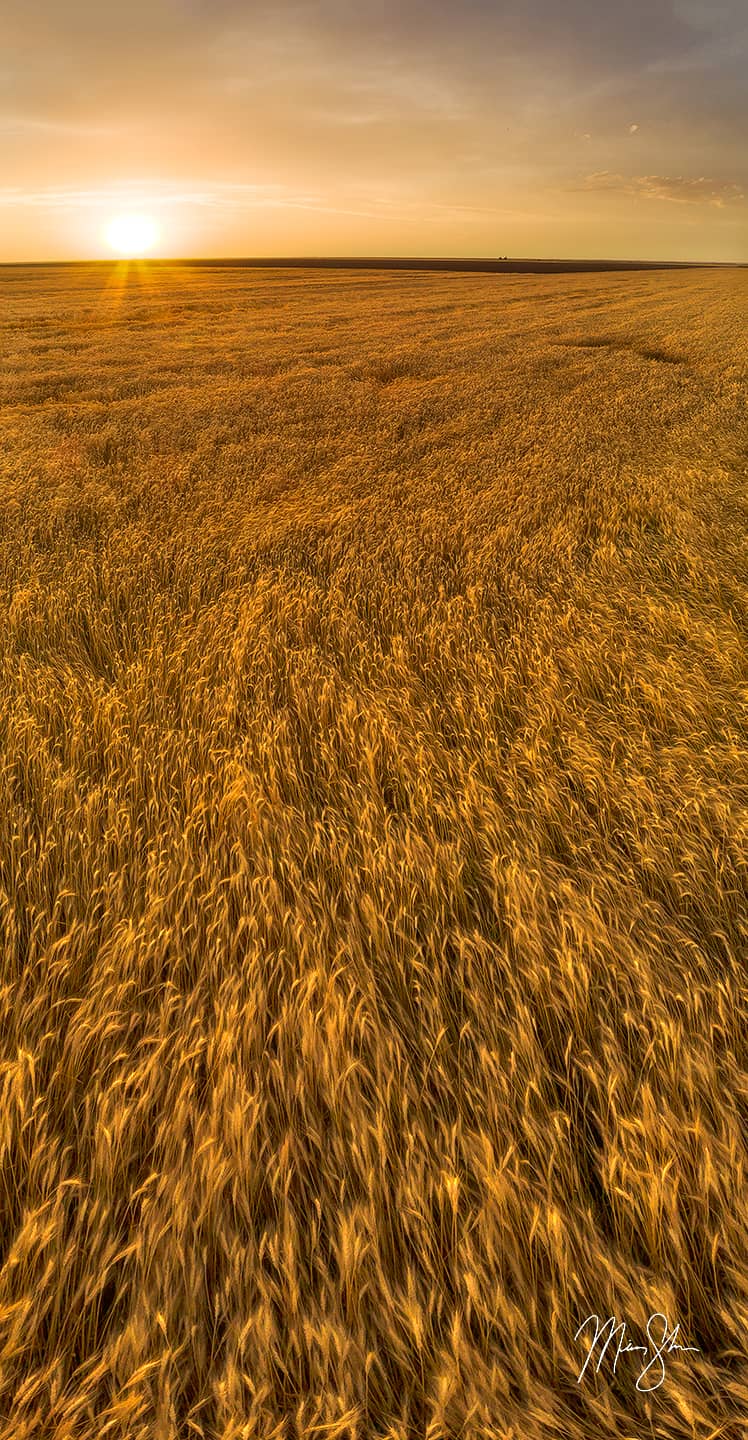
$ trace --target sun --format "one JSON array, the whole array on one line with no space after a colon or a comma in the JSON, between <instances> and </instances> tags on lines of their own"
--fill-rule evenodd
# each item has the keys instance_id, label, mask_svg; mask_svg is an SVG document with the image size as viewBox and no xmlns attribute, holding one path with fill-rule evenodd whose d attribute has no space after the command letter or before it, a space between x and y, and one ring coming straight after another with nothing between
<instances>
[{"instance_id":1,"label":"sun","mask_svg":"<svg viewBox=\"0 0 748 1440\"><path fill-rule=\"evenodd\" d=\"M113 251L123 257L131 258L143 255L154 248L159 236L158 226L153 217L146 214L126 213L112 218L107 225L105 232L107 242Z\"/></svg>"}]
</instances>

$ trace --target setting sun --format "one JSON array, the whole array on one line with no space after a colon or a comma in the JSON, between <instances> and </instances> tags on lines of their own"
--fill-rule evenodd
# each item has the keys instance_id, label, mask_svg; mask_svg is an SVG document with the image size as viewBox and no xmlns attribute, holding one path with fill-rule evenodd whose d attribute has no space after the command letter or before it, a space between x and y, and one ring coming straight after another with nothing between
<instances>
[{"instance_id":1,"label":"setting sun","mask_svg":"<svg viewBox=\"0 0 748 1440\"><path fill-rule=\"evenodd\" d=\"M143 255L153 249L158 239L158 227L153 217L143 214L123 214L113 218L106 227L106 239L111 249L121 256L129 258Z\"/></svg>"}]
</instances>

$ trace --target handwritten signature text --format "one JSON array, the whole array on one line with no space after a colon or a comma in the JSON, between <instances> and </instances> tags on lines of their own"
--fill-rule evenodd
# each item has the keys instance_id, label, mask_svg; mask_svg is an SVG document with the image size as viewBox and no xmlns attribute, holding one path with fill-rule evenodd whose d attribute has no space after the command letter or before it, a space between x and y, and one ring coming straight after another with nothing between
<instances>
[{"instance_id":1,"label":"handwritten signature text","mask_svg":"<svg viewBox=\"0 0 748 1440\"><path fill-rule=\"evenodd\" d=\"M615 1375L619 1359L626 1353L640 1352L646 1359L636 1381L636 1390L647 1393L656 1390L663 1384L666 1374L665 1359L676 1352L699 1352L699 1347L679 1343L680 1324L670 1330L667 1316L658 1312L650 1315L646 1328L647 1344L631 1344L626 1339L627 1325L612 1316L603 1321L595 1314L588 1316L579 1327L574 1338L578 1340L582 1337L590 1342L587 1354L577 1379L579 1384L597 1352L597 1363L594 1367L595 1373L599 1371L609 1349L612 1356L612 1370Z\"/></svg>"}]
</instances>

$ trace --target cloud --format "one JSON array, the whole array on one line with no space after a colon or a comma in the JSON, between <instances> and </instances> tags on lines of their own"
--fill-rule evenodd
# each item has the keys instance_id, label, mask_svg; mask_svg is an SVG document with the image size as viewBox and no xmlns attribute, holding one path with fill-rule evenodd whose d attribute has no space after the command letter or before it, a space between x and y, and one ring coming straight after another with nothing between
<instances>
[{"instance_id":1,"label":"cloud","mask_svg":"<svg viewBox=\"0 0 748 1440\"><path fill-rule=\"evenodd\" d=\"M695 29L712 31L727 27L745 25L745 11L744 0L673 0L674 15Z\"/></svg>"},{"instance_id":2,"label":"cloud","mask_svg":"<svg viewBox=\"0 0 748 1440\"><path fill-rule=\"evenodd\" d=\"M0 206L26 206L67 210L110 208L192 206L228 207L296 205L315 206L318 196L292 190L283 185L256 185L247 183L200 181L188 186L168 180L150 179L109 186L53 186L34 188L15 186L0 187Z\"/></svg>"},{"instance_id":3,"label":"cloud","mask_svg":"<svg viewBox=\"0 0 748 1440\"><path fill-rule=\"evenodd\" d=\"M37 189L0 185L0 211L14 207L74 212L113 212L145 209L158 212L178 207L193 207L242 213L264 210L307 210L322 214L353 216L372 219L410 219L438 225L445 217L458 216L468 221L491 217L506 217L548 220L553 217L539 210L522 211L515 206L474 205L373 194L364 190L353 205L340 205L331 193L299 191L281 184L267 185L198 179L186 187L164 179L131 182L113 186L75 187L48 186Z\"/></svg>"},{"instance_id":4,"label":"cloud","mask_svg":"<svg viewBox=\"0 0 748 1440\"><path fill-rule=\"evenodd\" d=\"M665 176L656 175L630 176L603 171L587 176L581 189L592 191L615 191L648 199L714 206L721 209L729 205L745 203L747 197L743 185L732 181L721 181L705 177Z\"/></svg>"},{"instance_id":5,"label":"cloud","mask_svg":"<svg viewBox=\"0 0 748 1440\"><path fill-rule=\"evenodd\" d=\"M86 138L110 137L118 133L115 127L95 124L82 124L57 118L52 119L23 114L12 114L0 113L0 134L11 135L38 134L59 137Z\"/></svg>"}]
</instances>

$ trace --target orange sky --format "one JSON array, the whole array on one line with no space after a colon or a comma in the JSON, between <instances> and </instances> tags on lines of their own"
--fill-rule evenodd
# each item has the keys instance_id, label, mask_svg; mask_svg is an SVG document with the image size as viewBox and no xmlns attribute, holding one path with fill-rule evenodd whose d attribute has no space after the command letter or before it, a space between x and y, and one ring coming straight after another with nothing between
<instances>
[{"instance_id":1,"label":"orange sky","mask_svg":"<svg viewBox=\"0 0 748 1440\"><path fill-rule=\"evenodd\" d=\"M136 0L117 8L92 0L4 0L0 59L0 260L88 258L106 254L105 223L122 211L146 211L159 221L162 255L491 255L748 261L748 5L745 0L438 0L243 0Z\"/></svg>"}]
</instances>

